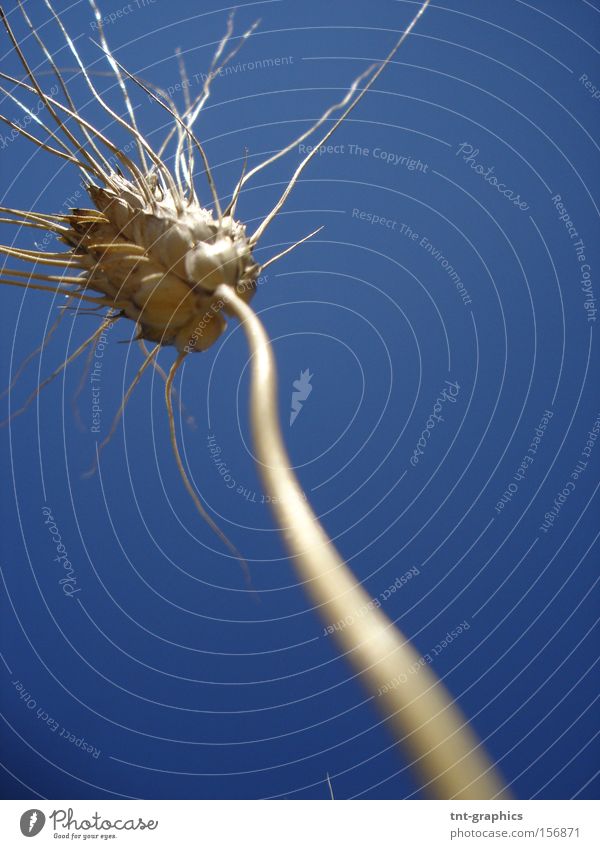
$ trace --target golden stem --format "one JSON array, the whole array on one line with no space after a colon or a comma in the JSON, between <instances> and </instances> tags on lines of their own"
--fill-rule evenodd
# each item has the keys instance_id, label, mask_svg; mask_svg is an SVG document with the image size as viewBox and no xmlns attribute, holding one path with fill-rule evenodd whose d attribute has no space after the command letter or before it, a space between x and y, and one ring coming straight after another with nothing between
<instances>
[{"instance_id":1,"label":"golden stem","mask_svg":"<svg viewBox=\"0 0 600 849\"><path fill-rule=\"evenodd\" d=\"M442 799L482 799L507 798L505 786L461 712L444 686L408 640L375 604L357 581L327 535L307 501L292 469L278 422L276 368L270 341L261 322L252 309L229 286L221 285L216 293L242 323L251 353L251 424L260 474L285 543L295 568L325 623L339 627L333 632L341 650L355 670L387 722L397 742L404 745L420 774L424 789L429 795Z\"/></svg>"}]
</instances>

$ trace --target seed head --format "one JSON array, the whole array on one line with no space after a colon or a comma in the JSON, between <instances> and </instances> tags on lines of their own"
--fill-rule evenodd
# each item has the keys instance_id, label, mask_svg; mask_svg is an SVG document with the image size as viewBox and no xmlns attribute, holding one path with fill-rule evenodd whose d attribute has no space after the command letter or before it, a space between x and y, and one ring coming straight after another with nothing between
<instances>
[{"instance_id":1,"label":"seed head","mask_svg":"<svg viewBox=\"0 0 600 849\"><path fill-rule=\"evenodd\" d=\"M88 190L95 209L74 209L69 217L70 229L63 237L79 263L84 266L83 285L105 295L124 315L137 323L140 329L139 337L165 345L174 345L181 354L204 350L216 341L226 326L222 313L224 304L213 294L220 284L231 285L244 300L249 301L254 293L259 266L254 261L244 225L229 216L216 220L212 213L195 202L182 202L150 180L148 186L154 199L151 204L132 182L115 173L105 187L90 185Z\"/></svg>"}]
</instances>

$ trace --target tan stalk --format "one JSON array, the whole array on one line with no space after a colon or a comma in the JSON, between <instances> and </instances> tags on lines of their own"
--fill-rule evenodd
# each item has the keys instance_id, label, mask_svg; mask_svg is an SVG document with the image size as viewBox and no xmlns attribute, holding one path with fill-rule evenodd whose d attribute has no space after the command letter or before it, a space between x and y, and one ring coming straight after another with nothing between
<instances>
[{"instance_id":1,"label":"tan stalk","mask_svg":"<svg viewBox=\"0 0 600 849\"><path fill-rule=\"evenodd\" d=\"M461 712L444 686L427 664L422 664L420 656L407 638L372 601L335 548L306 499L293 470L283 440L278 420L276 367L270 341L258 316L229 286L221 285L216 293L242 323L251 354L250 414L252 431L259 471L277 523L294 566L322 619L328 625L345 623L333 632L339 646L386 720L395 738L406 747L420 775L425 791L436 798L489 799L506 797L505 786Z\"/></svg>"}]
</instances>

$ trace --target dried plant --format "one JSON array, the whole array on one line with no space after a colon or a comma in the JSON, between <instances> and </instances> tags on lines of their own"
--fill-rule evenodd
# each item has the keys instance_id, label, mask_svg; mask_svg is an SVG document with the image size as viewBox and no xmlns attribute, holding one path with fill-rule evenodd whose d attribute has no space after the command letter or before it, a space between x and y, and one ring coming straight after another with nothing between
<instances>
[{"instance_id":1,"label":"dried plant","mask_svg":"<svg viewBox=\"0 0 600 849\"><path fill-rule=\"evenodd\" d=\"M268 336L250 304L259 275L271 264L317 233L317 229L260 266L252 251L283 206L306 166L362 99L392 59L429 4L426 0L383 61L369 66L352 84L341 101L331 106L308 130L249 171L245 167L226 206L221 203L203 146L193 128L210 95L211 83L255 29L254 25L233 45L233 17L216 51L201 93L192 101L186 91L185 109L180 113L165 93L127 72L110 53L96 0L90 1L102 50L122 95L127 118L123 117L101 96L51 0L43 0L60 31L90 92L112 121L130 134L137 152L134 159L79 113L63 74L21 2L17 0L24 22L48 63L56 82L50 94L40 84L5 14L0 11L4 27L25 72L22 80L0 71L2 93L28 116L27 125L0 115L13 131L79 169L92 205L61 214L3 208L2 222L55 234L65 249L55 252L0 246L3 255L32 264L32 271L3 268L1 283L66 296L68 303L87 305L101 317L100 325L37 389L11 419L21 414L45 386L85 352L90 351L109 324L132 321L145 357L99 450L111 439L126 405L145 371L152 365L163 376L171 442L179 473L199 513L237 556L241 556L206 511L185 471L177 443L173 409L173 381L185 357L212 347L225 328L225 315L234 316L242 323L251 352L251 423L260 473L293 565L325 620L350 623L335 633L341 649L377 701L396 739L408 748L427 791L440 798L495 798L504 795L503 784L448 693L409 642L368 597L334 547L302 493L285 449L277 416L275 364ZM325 126L329 126L297 167L279 199L250 236L235 215L241 190L254 176ZM127 89L138 85L169 115L173 126L156 150L140 132ZM212 198L212 207L201 206L193 179L199 160ZM38 97L52 123L52 128L20 99L27 94ZM167 375L157 363L158 351L172 345L177 353ZM60 322L60 316L42 343L17 372L10 388L31 358L43 349ZM175 148L172 171L164 162L169 145Z\"/></svg>"}]
</instances>

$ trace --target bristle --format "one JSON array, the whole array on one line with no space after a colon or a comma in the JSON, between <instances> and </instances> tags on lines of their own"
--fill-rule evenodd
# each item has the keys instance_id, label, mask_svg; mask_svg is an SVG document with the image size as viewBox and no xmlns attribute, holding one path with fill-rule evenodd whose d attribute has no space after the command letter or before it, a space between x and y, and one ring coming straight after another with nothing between
<instances>
[{"instance_id":1,"label":"bristle","mask_svg":"<svg viewBox=\"0 0 600 849\"><path fill-rule=\"evenodd\" d=\"M17 368L10 383L0 394L0 398L10 393L14 388L29 363L39 354L43 352L49 343L52 337L60 325L66 312L61 311L57 318L46 333L42 342L39 346L27 355Z\"/></svg>"},{"instance_id":2,"label":"bristle","mask_svg":"<svg viewBox=\"0 0 600 849\"><path fill-rule=\"evenodd\" d=\"M96 19L97 28L99 33L102 47L109 62L117 78L118 84L122 93L127 111L129 115L139 153L142 169L146 174L148 169L143 145L141 141L142 137L139 131L133 108L128 93L126 86L118 66L115 62L104 33L104 28L101 15L95 0L89 0L91 7Z\"/></svg>"},{"instance_id":3,"label":"bristle","mask_svg":"<svg viewBox=\"0 0 600 849\"><path fill-rule=\"evenodd\" d=\"M0 206L0 211L8 214L21 216L44 225L48 223L49 228L50 226L61 227L53 222L60 221L69 221L69 215L59 215L47 213L35 213L31 211L23 210L7 207Z\"/></svg>"},{"instance_id":4,"label":"bristle","mask_svg":"<svg viewBox=\"0 0 600 849\"><path fill-rule=\"evenodd\" d=\"M240 177L240 180L235 188L234 197L237 197L245 184L255 175L294 149L308 138L328 120L333 113L338 111L346 106L351 100L362 81L368 77L375 67L375 65L371 65L360 75L354 80L342 100L327 108L320 118L310 126L307 130L287 144L287 145Z\"/></svg>"},{"instance_id":5,"label":"bristle","mask_svg":"<svg viewBox=\"0 0 600 849\"><path fill-rule=\"evenodd\" d=\"M12 286L18 288L28 289L47 292L56 295L63 295L78 300L109 306L117 306L119 305L106 298L101 298L89 296L84 294L80 291L74 291L70 289L65 289L55 288L35 283L25 282L21 280L14 280L0 276L0 284Z\"/></svg>"},{"instance_id":6,"label":"bristle","mask_svg":"<svg viewBox=\"0 0 600 849\"><path fill-rule=\"evenodd\" d=\"M169 424L170 441L173 453L181 479L197 510L203 519L223 542L241 564L248 582L250 582L249 568L247 562L206 510L202 504L185 470L180 454L176 435L174 414L172 402L172 387L175 376L186 357L186 353L180 353L169 371L165 388L165 400Z\"/></svg>"},{"instance_id":7,"label":"bristle","mask_svg":"<svg viewBox=\"0 0 600 849\"><path fill-rule=\"evenodd\" d=\"M132 174L140 190L143 191L149 202L153 201L148 188L147 182L142 174L134 163L114 144L99 130L87 121L76 112L72 110L49 95L45 95L46 99L57 109L65 113L99 139L125 166ZM0 78L10 82L32 93L36 93L36 89L23 81L17 79L5 73L0 71Z\"/></svg>"},{"instance_id":8,"label":"bristle","mask_svg":"<svg viewBox=\"0 0 600 849\"><path fill-rule=\"evenodd\" d=\"M203 147L200 142L192 131L179 116L153 92L142 82L124 68L117 62L122 71L148 94L151 99L158 104L170 114L182 128L189 138L199 151L203 160L217 215L220 222L222 215L219 199L208 160Z\"/></svg>"},{"instance_id":9,"label":"bristle","mask_svg":"<svg viewBox=\"0 0 600 849\"><path fill-rule=\"evenodd\" d=\"M179 397L179 394L176 389L172 386L172 393L173 397L178 399L180 412L186 417L186 423L190 426L195 426L195 422L193 416L187 412L186 407L183 402ZM167 374L160 364L154 359L152 362L152 366L155 372L160 376L165 384L169 376ZM149 353L148 349L143 338L139 337L137 341L144 357L147 357Z\"/></svg>"},{"instance_id":10,"label":"bristle","mask_svg":"<svg viewBox=\"0 0 600 849\"><path fill-rule=\"evenodd\" d=\"M425 0L410 23L400 36L386 57L370 75L364 87L344 110L331 127L304 158L296 169L286 188L274 207L268 214L252 236L251 242L254 246L284 204L304 169L338 128L346 120L392 60L429 5L430 0ZM365 75L364 72L353 85L354 90Z\"/></svg>"},{"instance_id":11,"label":"bristle","mask_svg":"<svg viewBox=\"0 0 600 849\"><path fill-rule=\"evenodd\" d=\"M310 233L306 236L299 240L265 262L260 268L261 273L269 266L283 257L316 235L323 230L323 225Z\"/></svg>"},{"instance_id":12,"label":"bristle","mask_svg":"<svg viewBox=\"0 0 600 849\"><path fill-rule=\"evenodd\" d=\"M101 453L109 443L114 435L130 398L137 385L138 385L145 371L158 354L161 345L156 345L154 349L148 354L136 374L125 394L117 412L114 417L110 428L107 435L102 442L98 445L94 462L89 470L84 475L84 477L89 477L93 475L98 467Z\"/></svg>"},{"instance_id":13,"label":"bristle","mask_svg":"<svg viewBox=\"0 0 600 849\"><path fill-rule=\"evenodd\" d=\"M0 254L2 254L38 264L57 265L67 267L84 267L71 252L67 253L61 252L53 253L41 251L34 251L16 248L0 245Z\"/></svg>"},{"instance_id":14,"label":"bristle","mask_svg":"<svg viewBox=\"0 0 600 849\"><path fill-rule=\"evenodd\" d=\"M325 141L351 112L389 62L411 28L404 33L384 62L370 67L355 80L342 100L329 108L311 127L280 151L248 171L247 155L227 209L223 212L206 151L192 129L210 95L213 80L256 28L255 22L232 47L233 12L216 49L199 96L190 98L189 81L181 52L177 53L186 104L181 115L167 92L134 76L118 62L110 50L96 0L89 0L96 22L102 51L111 68L122 95L129 121L119 115L100 94L51 0L44 0L91 94L109 116L135 140L139 156L139 165L78 112L63 76L27 14L22 1L18 0L22 15L60 85L66 104L43 92L6 19L1 18L30 82L22 81L0 71L0 79L25 92L38 95L69 144L35 115L35 122L54 144L50 145L19 127L19 132L50 153L67 160L91 176L85 184L93 207L76 209L65 215L48 215L0 208L18 224L54 232L71 250L48 252L0 246L0 253L47 268L45 272L7 271L1 280L9 285L65 296L74 303L90 302L94 309L111 309L137 324L145 358L126 392L108 434L98 448L98 457L113 436L133 391L150 365L163 377L172 448L181 478L198 511L236 557L243 559L205 510L184 469L176 439L172 402L174 378L187 353L204 351L216 342L225 327L225 315L231 312L226 300L216 295L225 285L244 303L253 297L260 268L252 254L254 245L283 204L313 153L301 162L280 199L250 239L244 226L233 218L242 189L249 179L322 127L334 112L342 112L324 137ZM156 152L140 132L126 82L131 81L171 116L174 124ZM214 206L214 213L197 202L194 181L194 155L197 150L202 159ZM104 317L101 327L38 388L42 388L85 350L113 319ZM168 375L156 362L160 348L174 344L179 354ZM266 260L266 268L317 234L321 227ZM168 169L162 158L172 138L176 138L173 172ZM29 116L32 111L12 94L7 95ZM67 275L69 269L82 269L79 277ZM156 343L149 353L142 340ZM59 266L64 273L51 274L52 266ZM113 156L123 169L109 163ZM66 125L76 123L76 135Z\"/></svg>"},{"instance_id":15,"label":"bristle","mask_svg":"<svg viewBox=\"0 0 600 849\"><path fill-rule=\"evenodd\" d=\"M102 164L102 166L91 156L56 114L51 111L54 118L74 145L88 161L100 179L106 179L111 170L110 165L85 127L81 127L87 143L88 143ZM22 0L18 0L20 10L27 25L48 61L71 110L76 113L76 108L65 81L50 52L39 35L27 13Z\"/></svg>"},{"instance_id":16,"label":"bristle","mask_svg":"<svg viewBox=\"0 0 600 849\"><path fill-rule=\"evenodd\" d=\"M0 92L15 103L28 118L33 121L47 133L63 150L65 152L71 155L71 151L63 141L48 127L44 124L35 112L31 110L24 104L13 94L0 85Z\"/></svg>"},{"instance_id":17,"label":"bristle","mask_svg":"<svg viewBox=\"0 0 600 849\"><path fill-rule=\"evenodd\" d=\"M60 17L49 0L43 0L59 27L68 46L78 65L91 92L98 102L113 119L131 133L135 138L140 140L146 149L150 152L149 146L136 130L116 113L104 100L96 89L79 54ZM148 202L153 203L153 198L148 189L143 173L132 160L120 151L120 155L135 178L141 191L146 195Z\"/></svg>"},{"instance_id":18,"label":"bristle","mask_svg":"<svg viewBox=\"0 0 600 849\"><path fill-rule=\"evenodd\" d=\"M74 164L81 168L87 167L75 157L73 155L54 148L46 144L30 133L17 123L12 121L4 116L0 114L0 121L4 122L16 132L31 141L44 150L50 153ZM4 89L0 90L5 93Z\"/></svg>"},{"instance_id":19,"label":"bristle","mask_svg":"<svg viewBox=\"0 0 600 849\"><path fill-rule=\"evenodd\" d=\"M212 81L231 60L237 54L245 40L252 34L258 25L258 20L244 33L239 42L225 57L219 64L225 48L233 33L234 9L228 19L227 29L215 53L208 72L205 77L202 91L194 103L188 107L186 102L186 111L184 115L184 121L187 128L191 131L200 113L210 96ZM188 183L193 186L193 151L190 144L188 171ZM182 148L182 139L180 135L175 160L177 166Z\"/></svg>"},{"instance_id":20,"label":"bristle","mask_svg":"<svg viewBox=\"0 0 600 849\"><path fill-rule=\"evenodd\" d=\"M0 427L6 426L27 410L30 405L37 397L45 386L50 383L68 367L89 345L93 344L96 339L108 326L108 322L103 322L100 328L89 337L67 358L52 372L50 376L43 380L34 391L28 397L23 405L14 412L6 419L0 423Z\"/></svg>"},{"instance_id":21,"label":"bristle","mask_svg":"<svg viewBox=\"0 0 600 849\"><path fill-rule=\"evenodd\" d=\"M18 42L6 17L2 14L2 22L5 28L22 65L33 86L33 91L38 94L47 109L62 130L75 146L77 150L81 150L81 147L61 120L53 108L52 99L43 90L39 84ZM89 166L96 174L96 167L92 160ZM75 160L79 167L78 161ZM31 137L35 142L35 138Z\"/></svg>"}]
</instances>

